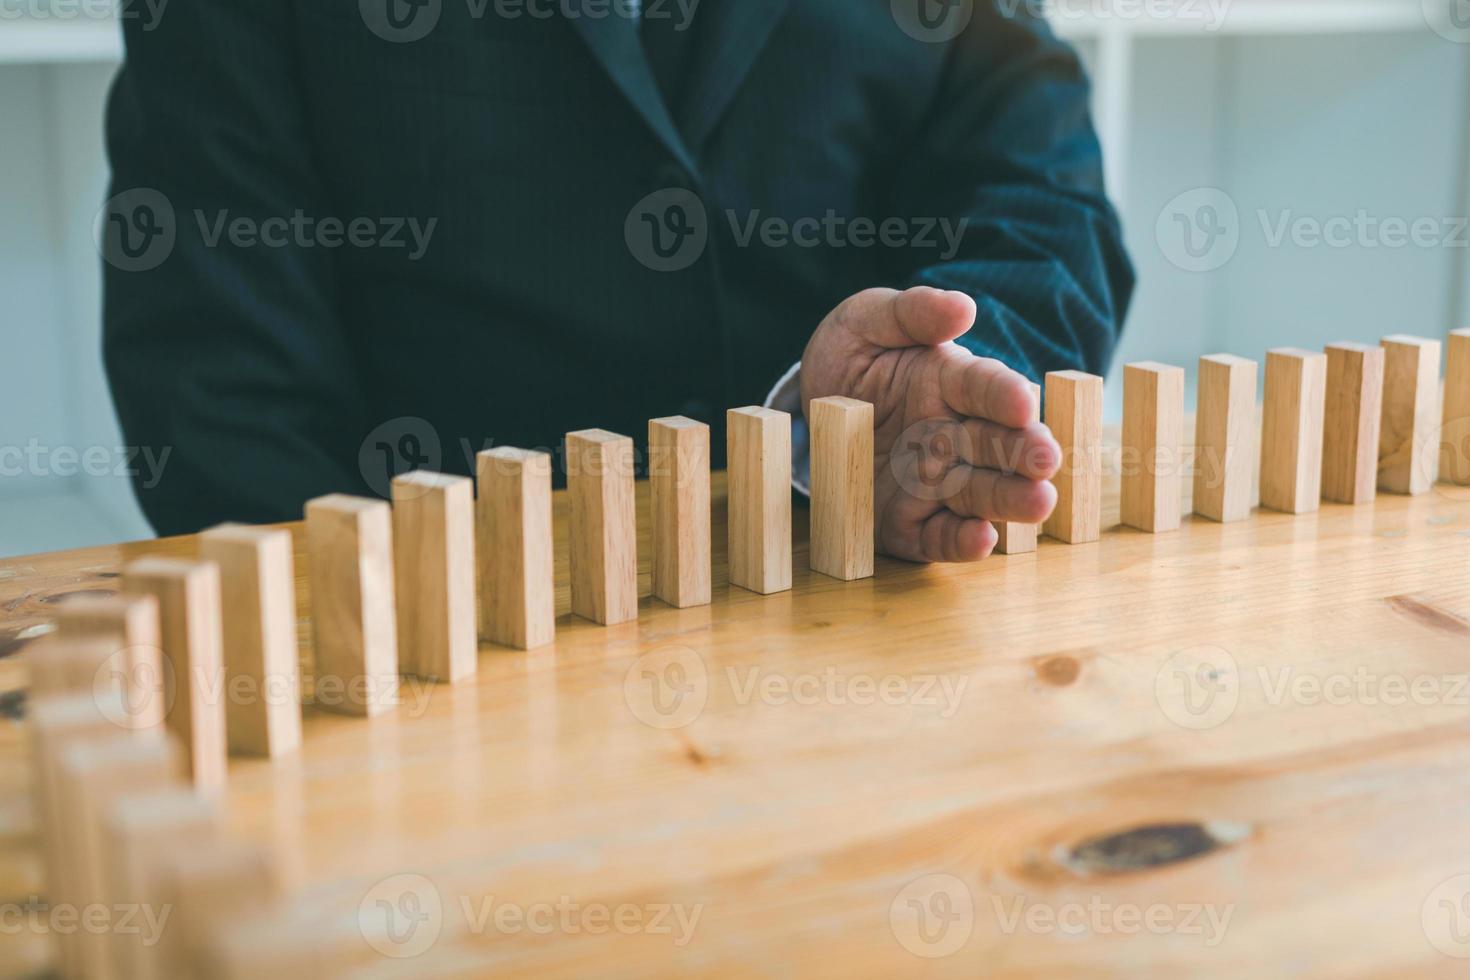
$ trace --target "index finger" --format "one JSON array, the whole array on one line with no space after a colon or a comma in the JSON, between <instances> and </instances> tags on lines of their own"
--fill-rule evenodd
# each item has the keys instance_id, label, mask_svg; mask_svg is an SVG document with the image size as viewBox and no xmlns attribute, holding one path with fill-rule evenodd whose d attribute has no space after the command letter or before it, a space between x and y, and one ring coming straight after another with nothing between
<instances>
[{"instance_id":1,"label":"index finger","mask_svg":"<svg viewBox=\"0 0 1470 980\"><path fill-rule=\"evenodd\" d=\"M979 357L966 352L944 364L940 379L941 396L951 411L963 416L982 418L1010 428L1022 428L1039 417L1039 400L1032 382L1023 375L996 359Z\"/></svg>"}]
</instances>

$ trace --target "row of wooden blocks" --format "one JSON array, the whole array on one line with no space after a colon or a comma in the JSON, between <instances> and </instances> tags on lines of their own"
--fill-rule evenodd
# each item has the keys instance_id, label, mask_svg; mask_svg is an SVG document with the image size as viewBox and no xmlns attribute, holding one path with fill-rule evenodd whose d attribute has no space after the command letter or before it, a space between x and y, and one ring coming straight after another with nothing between
<instances>
[{"instance_id":1,"label":"row of wooden blocks","mask_svg":"<svg viewBox=\"0 0 1470 980\"><path fill-rule=\"evenodd\" d=\"M1285 347L1268 351L1259 457L1261 506L1289 513L1316 511L1321 500L1358 505L1373 500L1377 490L1408 494L1425 493L1439 478L1470 485L1470 460L1464 458L1470 443L1470 328L1449 333L1442 412L1438 412L1442 343L1436 340L1394 334L1375 346L1347 342L1328 345L1323 353ZM1125 365L1121 456L1121 523L1148 532L1167 532L1180 527L1182 478L1193 465L1193 512L1214 521L1245 520L1252 510L1257 362L1222 353L1200 358L1193 456L1184 455L1184 370L1150 361ZM1045 420L1063 449L1063 467L1054 480L1059 503L1041 530L1064 543L1095 541L1101 532L1102 378L1067 370L1046 375ZM999 552L1013 553L1035 549L1035 528L1000 524Z\"/></svg>"}]
</instances>

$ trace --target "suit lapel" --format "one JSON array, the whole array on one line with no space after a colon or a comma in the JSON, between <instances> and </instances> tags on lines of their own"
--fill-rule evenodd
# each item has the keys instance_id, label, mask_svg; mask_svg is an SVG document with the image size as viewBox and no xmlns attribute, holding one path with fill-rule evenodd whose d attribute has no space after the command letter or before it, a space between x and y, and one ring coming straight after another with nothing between
<instances>
[{"instance_id":1,"label":"suit lapel","mask_svg":"<svg viewBox=\"0 0 1470 980\"><path fill-rule=\"evenodd\" d=\"M582 14L579 0L569 0L569 20L610 77L654 132L685 168L697 173L694 159L662 99L642 46L636 21L600 6L595 14Z\"/></svg>"},{"instance_id":2,"label":"suit lapel","mask_svg":"<svg viewBox=\"0 0 1470 980\"><path fill-rule=\"evenodd\" d=\"M684 101L679 128L696 153L711 134L792 0L703 0L695 13L696 30L701 34L700 47L691 76L688 96Z\"/></svg>"}]
</instances>

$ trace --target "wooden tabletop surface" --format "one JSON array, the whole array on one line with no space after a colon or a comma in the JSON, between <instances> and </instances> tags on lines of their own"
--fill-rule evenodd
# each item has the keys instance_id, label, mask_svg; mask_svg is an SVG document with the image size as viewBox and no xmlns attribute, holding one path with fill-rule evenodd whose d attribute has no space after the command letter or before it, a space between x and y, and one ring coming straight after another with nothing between
<instances>
[{"instance_id":1,"label":"wooden tabletop surface","mask_svg":"<svg viewBox=\"0 0 1470 980\"><path fill-rule=\"evenodd\" d=\"M451 689L407 682L399 709L371 722L307 709L304 748L281 762L232 759L225 809L232 834L269 843L280 859L295 920L370 975L1052 977L1466 976L1470 937L1470 492L1448 488L1297 517L1263 512L1228 527L1190 518L1178 533L1153 536L1114 527L1099 542L945 568L878 560L875 578L848 584L808 572L805 511L797 507L794 589L764 598L726 584L724 481L715 475L714 604L680 611L648 598L646 485L639 485L640 619L607 629L568 615L564 494L556 495L558 630L555 646L530 653L483 647L478 677ZM0 902L25 903L41 892L22 717L28 637L66 593L114 590L119 566L142 554L192 555L194 541L183 538L0 561ZM0 927L0 969L41 969L47 945L33 930ZM395 908L415 923L386 946L355 931L361 909ZM309 672L304 536L296 536L303 661ZM1117 480L1106 480L1104 526L1117 523Z\"/></svg>"}]
</instances>

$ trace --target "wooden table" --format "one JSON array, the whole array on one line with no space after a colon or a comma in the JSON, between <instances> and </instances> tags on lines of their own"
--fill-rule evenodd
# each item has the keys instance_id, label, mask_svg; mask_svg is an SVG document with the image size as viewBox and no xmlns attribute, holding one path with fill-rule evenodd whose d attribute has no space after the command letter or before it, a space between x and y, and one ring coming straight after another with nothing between
<instances>
[{"instance_id":1,"label":"wooden table","mask_svg":"<svg viewBox=\"0 0 1470 980\"><path fill-rule=\"evenodd\" d=\"M766 598L726 585L723 481L716 477L714 605L679 611L645 597L638 622L605 629L567 615L565 498L557 498L559 635L554 647L526 654L486 646L477 679L454 688L409 684L399 710L372 722L307 710L304 749L281 763L232 759L226 806L232 834L271 843L281 859L297 916L377 975L741 976L1466 976L1470 944L1470 500L1448 488L1300 517L1260 512L1239 525L1187 520L1181 532L1152 536L1116 528L1090 546L1043 542L1040 552L963 567L923 567L879 559L875 579L845 584L807 571L805 513L797 507L794 589ZM0 738L0 900L22 902L41 889L29 812L23 705L25 635L64 594L114 589L118 567L139 554L192 554L184 538L0 562L0 687L7 716ZM432 944L413 958L381 957L355 931L359 909L383 900L417 920ZM0 934L0 964L38 967L46 949L40 935ZM641 588L647 596L647 497L640 485ZM1117 521L1116 481L1106 481L1105 526ZM306 616L305 554L298 534L298 593Z\"/></svg>"}]
</instances>

